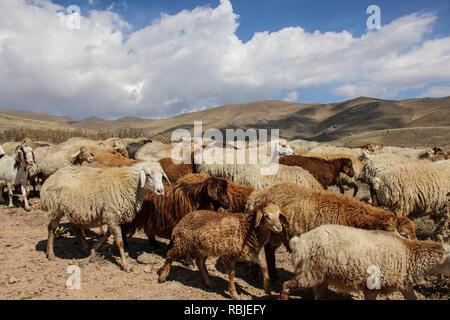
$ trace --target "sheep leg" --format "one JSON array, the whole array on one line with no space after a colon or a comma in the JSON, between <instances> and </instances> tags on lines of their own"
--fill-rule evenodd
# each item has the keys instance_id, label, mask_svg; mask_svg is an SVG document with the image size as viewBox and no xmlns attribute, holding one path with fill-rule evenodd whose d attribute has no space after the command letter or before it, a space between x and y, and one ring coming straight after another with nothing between
<instances>
[{"instance_id":1,"label":"sheep leg","mask_svg":"<svg viewBox=\"0 0 450 320\"><path fill-rule=\"evenodd\" d=\"M203 280L206 286L213 289L214 287L215 289L215 283L211 281L211 280L209 277L208 271L205 264L207 257L200 254L198 254L195 260L196 263L201 274Z\"/></svg>"},{"instance_id":2,"label":"sheep leg","mask_svg":"<svg viewBox=\"0 0 450 320\"><path fill-rule=\"evenodd\" d=\"M325 292L328 287L328 284L325 282L317 286L313 287L313 295L315 300L321 300L323 297Z\"/></svg>"},{"instance_id":3,"label":"sheep leg","mask_svg":"<svg viewBox=\"0 0 450 320\"><path fill-rule=\"evenodd\" d=\"M367 289L363 290L363 292L365 300L376 300L378 293L376 290L372 290Z\"/></svg>"},{"instance_id":4,"label":"sheep leg","mask_svg":"<svg viewBox=\"0 0 450 320\"><path fill-rule=\"evenodd\" d=\"M12 185L9 183L8 182L7 186L9 198L9 202L8 206L9 208L13 208L13 194Z\"/></svg>"},{"instance_id":5,"label":"sheep leg","mask_svg":"<svg viewBox=\"0 0 450 320\"><path fill-rule=\"evenodd\" d=\"M128 264L127 259L125 255L124 249L124 245L120 226L116 225L117 226L108 225L108 231L107 233L111 232L114 236L117 247L118 246L121 258L121 263L123 268L126 272L130 272L131 270Z\"/></svg>"},{"instance_id":6,"label":"sheep leg","mask_svg":"<svg viewBox=\"0 0 450 320\"><path fill-rule=\"evenodd\" d=\"M353 184L352 186L354 189L353 197L356 198L357 194L358 194L359 188L357 184Z\"/></svg>"},{"instance_id":7,"label":"sheep leg","mask_svg":"<svg viewBox=\"0 0 450 320\"><path fill-rule=\"evenodd\" d=\"M301 276L301 275L302 274L298 275L294 278L290 280L283 283L281 292L280 296L280 300L288 300L289 296L293 292L313 287L321 286L324 283L325 279L316 279L311 281Z\"/></svg>"},{"instance_id":8,"label":"sheep leg","mask_svg":"<svg viewBox=\"0 0 450 320\"><path fill-rule=\"evenodd\" d=\"M239 300L238 295L236 289L234 280L235 276L235 263L234 261L222 258L222 262L224 266L229 277L229 292L232 299L233 300Z\"/></svg>"},{"instance_id":9,"label":"sheep leg","mask_svg":"<svg viewBox=\"0 0 450 320\"><path fill-rule=\"evenodd\" d=\"M345 194L345 191L342 185L340 183L338 186L341 194Z\"/></svg>"},{"instance_id":10,"label":"sheep leg","mask_svg":"<svg viewBox=\"0 0 450 320\"><path fill-rule=\"evenodd\" d=\"M173 245L171 249L167 252L165 264L163 266L159 271L160 273L158 280L159 284L165 282L170 272L171 265L173 261L184 255L189 254L189 253L182 252L178 249L176 245Z\"/></svg>"},{"instance_id":11,"label":"sheep leg","mask_svg":"<svg viewBox=\"0 0 450 320\"><path fill-rule=\"evenodd\" d=\"M31 209L31 208L28 202L27 195L26 185L25 184L21 184L21 190L24 201L24 207L26 211L30 211Z\"/></svg>"},{"instance_id":12,"label":"sheep leg","mask_svg":"<svg viewBox=\"0 0 450 320\"><path fill-rule=\"evenodd\" d=\"M103 244L110 236L111 234L111 230L109 226L108 229L108 230L102 238L95 244L91 250L91 255L93 255Z\"/></svg>"},{"instance_id":13,"label":"sheep leg","mask_svg":"<svg viewBox=\"0 0 450 320\"><path fill-rule=\"evenodd\" d=\"M79 242L82 247L82 250L87 254L89 254L89 251L88 246L86 242L85 236L83 234L84 229L82 226L81 228L77 226L72 225L72 227L77 238Z\"/></svg>"},{"instance_id":14,"label":"sheep leg","mask_svg":"<svg viewBox=\"0 0 450 320\"><path fill-rule=\"evenodd\" d=\"M276 270L276 263L275 252L277 248L272 247L270 244L266 244L264 248L265 250L265 254L266 258L267 266L270 278L274 281L278 280L278 276Z\"/></svg>"},{"instance_id":15,"label":"sheep leg","mask_svg":"<svg viewBox=\"0 0 450 320\"><path fill-rule=\"evenodd\" d=\"M292 292L297 291L301 289L298 284L297 279L294 278L294 279L287 281L283 283L280 296L280 300L288 300L289 298L289 296Z\"/></svg>"},{"instance_id":16,"label":"sheep leg","mask_svg":"<svg viewBox=\"0 0 450 320\"><path fill-rule=\"evenodd\" d=\"M378 206L378 201L377 194L373 187L371 185L370 187L370 193L372 201L372 205L377 206Z\"/></svg>"},{"instance_id":17,"label":"sheep leg","mask_svg":"<svg viewBox=\"0 0 450 320\"><path fill-rule=\"evenodd\" d=\"M256 280L259 274L259 268L260 270L259 264L253 263L251 263L250 270L250 275L251 279L255 280L255 278Z\"/></svg>"},{"instance_id":18,"label":"sheep leg","mask_svg":"<svg viewBox=\"0 0 450 320\"><path fill-rule=\"evenodd\" d=\"M417 300L416 294L415 294L412 286L410 286L402 290L401 291L402 294L406 300Z\"/></svg>"},{"instance_id":19,"label":"sheep leg","mask_svg":"<svg viewBox=\"0 0 450 320\"><path fill-rule=\"evenodd\" d=\"M266 294L271 295L271 283L268 270L267 264L265 259L262 259L258 253L256 253L251 259L253 263L257 263L260 267L262 271L264 283L264 289L266 293Z\"/></svg>"},{"instance_id":20,"label":"sheep leg","mask_svg":"<svg viewBox=\"0 0 450 320\"><path fill-rule=\"evenodd\" d=\"M48 226L48 232L47 251L47 259L52 260L56 257L55 256L53 249L54 239L55 234L54 234L59 224L59 222L63 215L59 215L57 216L51 220Z\"/></svg>"}]
</instances>

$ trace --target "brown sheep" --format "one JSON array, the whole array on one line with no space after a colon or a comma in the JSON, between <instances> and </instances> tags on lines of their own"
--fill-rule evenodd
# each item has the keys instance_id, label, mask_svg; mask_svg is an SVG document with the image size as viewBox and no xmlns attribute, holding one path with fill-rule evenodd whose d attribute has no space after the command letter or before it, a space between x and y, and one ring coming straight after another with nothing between
<instances>
[{"instance_id":1,"label":"brown sheep","mask_svg":"<svg viewBox=\"0 0 450 320\"><path fill-rule=\"evenodd\" d=\"M229 291L232 299L238 298L234 282L235 270L235 262L248 260L261 266L263 271L265 292L270 295L270 281L265 261L260 256L260 252L263 246L269 241L271 232L278 233L282 231L281 221L283 217L278 206L269 203L258 206L249 214L233 214L219 213L212 211L196 211L184 217L175 228L172 235L173 247L168 251L164 266L160 269L159 282L163 283L169 275L171 263L178 258L197 252L196 262L204 282L208 287L213 288L214 284L209 278L205 263L208 257L220 257L229 277Z\"/></svg>"},{"instance_id":2,"label":"brown sheep","mask_svg":"<svg viewBox=\"0 0 450 320\"><path fill-rule=\"evenodd\" d=\"M228 195L231 203L230 210L232 212L244 212L246 207L247 202L250 195L255 189L250 186L245 186L235 183L227 179L223 179L227 181ZM207 179L212 176L207 174L190 174L185 176L178 180L178 182L195 183L201 182Z\"/></svg>"},{"instance_id":3,"label":"brown sheep","mask_svg":"<svg viewBox=\"0 0 450 320\"><path fill-rule=\"evenodd\" d=\"M166 173L170 181L170 182L174 183L178 181L179 179L185 176L194 172L194 168L193 164L187 164L183 163L179 164L175 164L171 158L165 158L158 161L161 165Z\"/></svg>"},{"instance_id":4,"label":"brown sheep","mask_svg":"<svg viewBox=\"0 0 450 320\"><path fill-rule=\"evenodd\" d=\"M227 182L223 179L214 177L210 177L202 182L194 183L189 183L179 182L165 189L165 195L162 197L155 196L150 192L143 204L141 211L137 214L136 219L130 224L122 226L123 233L129 236L133 235L136 229L143 229L152 244L156 244L155 236L170 238L174 228L181 219L188 214L198 209L203 210L218 209L218 207L230 208L230 201L227 191Z\"/></svg>"},{"instance_id":5,"label":"brown sheep","mask_svg":"<svg viewBox=\"0 0 450 320\"><path fill-rule=\"evenodd\" d=\"M319 158L300 156L302 155L292 155L288 156L283 156L279 158L279 163L283 165L301 167L311 173L322 186L325 190L330 185L336 184L338 176L342 172L352 178L354 175L353 165L351 160L347 158L340 158L331 160L327 160Z\"/></svg>"},{"instance_id":6,"label":"brown sheep","mask_svg":"<svg viewBox=\"0 0 450 320\"><path fill-rule=\"evenodd\" d=\"M274 235L266 247L266 257L271 277L276 278L275 267L275 250L283 243L289 251L289 239L302 234L324 224L337 224L369 230L380 230L396 232L407 238L416 239L415 227L412 221L407 218L398 218L391 212L365 203L345 195L307 189L292 183L282 183L265 189L256 191L251 194L247 205L248 211L262 203L272 202L278 205L286 216L289 224L284 226L284 232L280 235ZM253 265L251 274L255 275L257 271Z\"/></svg>"},{"instance_id":7,"label":"brown sheep","mask_svg":"<svg viewBox=\"0 0 450 320\"><path fill-rule=\"evenodd\" d=\"M138 163L138 161L129 158L124 156L118 151L98 151L94 153L94 160L91 164L87 165L91 167L101 168L122 167L126 167L131 166Z\"/></svg>"}]
</instances>

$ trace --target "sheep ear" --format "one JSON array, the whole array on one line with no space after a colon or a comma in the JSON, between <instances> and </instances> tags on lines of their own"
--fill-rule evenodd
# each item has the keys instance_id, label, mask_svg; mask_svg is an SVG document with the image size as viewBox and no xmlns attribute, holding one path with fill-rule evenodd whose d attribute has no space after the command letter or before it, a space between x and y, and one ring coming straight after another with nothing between
<instances>
[{"instance_id":1,"label":"sheep ear","mask_svg":"<svg viewBox=\"0 0 450 320\"><path fill-rule=\"evenodd\" d=\"M256 218L255 227L256 228L260 226L263 215L262 211L260 210L258 210L256 214Z\"/></svg>"},{"instance_id":2,"label":"sheep ear","mask_svg":"<svg viewBox=\"0 0 450 320\"><path fill-rule=\"evenodd\" d=\"M19 161L22 162L26 159L24 159L24 154L21 148L17 150L17 153Z\"/></svg>"},{"instance_id":3,"label":"sheep ear","mask_svg":"<svg viewBox=\"0 0 450 320\"><path fill-rule=\"evenodd\" d=\"M217 201L218 199L217 188L217 184L215 182L211 182L209 183L208 184L208 194L213 200Z\"/></svg>"},{"instance_id":4,"label":"sheep ear","mask_svg":"<svg viewBox=\"0 0 450 320\"><path fill-rule=\"evenodd\" d=\"M146 179L146 174L144 170L141 170L140 175L140 187L143 188L145 187Z\"/></svg>"},{"instance_id":5,"label":"sheep ear","mask_svg":"<svg viewBox=\"0 0 450 320\"><path fill-rule=\"evenodd\" d=\"M75 152L75 153L71 155L71 158L74 159L76 158L81 154L82 150L81 149Z\"/></svg>"}]
</instances>

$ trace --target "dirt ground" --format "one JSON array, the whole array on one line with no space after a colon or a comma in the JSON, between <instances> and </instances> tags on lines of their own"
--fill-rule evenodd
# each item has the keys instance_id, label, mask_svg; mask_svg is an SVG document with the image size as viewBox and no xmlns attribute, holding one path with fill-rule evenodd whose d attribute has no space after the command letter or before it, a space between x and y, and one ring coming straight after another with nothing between
<instances>
[{"instance_id":1,"label":"dirt ground","mask_svg":"<svg viewBox=\"0 0 450 320\"><path fill-rule=\"evenodd\" d=\"M227 277L220 260L209 259L207 263L208 270L217 287L209 290L202 282L198 270L194 267L189 268L180 262L175 262L167 281L160 285L157 280L157 270L163 265L168 243L166 239L160 239L160 248L153 249L144 234L137 233L128 245L133 249L128 260L133 269L131 273L123 272L119 265L119 253L111 237L96 256L90 257L84 255L71 231L70 225L62 221L60 234L55 240L55 248L56 260L48 261L45 254L47 239L48 216L38 209L39 198L31 198L32 211L28 212L24 210L19 198L15 198L15 208L9 209L4 205L0 205L0 299L15 300L36 299L81 300L101 300L106 299L119 300L218 300L229 299ZM277 251L277 268L280 279L272 285L272 297L267 297L263 290L261 274L257 280L252 280L249 275L249 262L237 263L236 274L237 289L241 299L277 299L282 283L292 277L292 268L289 255L283 247ZM430 277L423 284L415 287L418 299L450 299L449 278ZM67 270L69 266L79 266L81 281L81 289L68 289L65 284L69 276ZM349 295L339 294L329 291L325 298L336 300L361 299L361 295ZM311 299L310 292L308 290L294 294L291 299ZM89 246L98 239L99 229L87 233ZM388 297L379 295L378 299L404 299L399 293Z\"/></svg>"}]
</instances>

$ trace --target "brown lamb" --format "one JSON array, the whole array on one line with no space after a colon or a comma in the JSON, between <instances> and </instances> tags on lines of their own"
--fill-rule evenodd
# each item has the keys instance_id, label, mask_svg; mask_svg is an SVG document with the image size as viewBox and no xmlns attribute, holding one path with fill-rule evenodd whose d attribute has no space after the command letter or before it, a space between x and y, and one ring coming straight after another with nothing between
<instances>
[{"instance_id":1,"label":"brown lamb","mask_svg":"<svg viewBox=\"0 0 450 320\"><path fill-rule=\"evenodd\" d=\"M214 284L209 278L205 263L208 257L220 257L229 277L229 291L232 299L238 298L234 282L235 270L235 262L248 260L259 265L263 271L265 292L270 295L270 282L265 261L260 256L261 249L270 240L271 232L278 233L282 232L282 225L280 220L283 220L279 207L271 203L267 203L257 207L249 214L238 213L234 214L220 213L212 211L196 211L184 217L175 228L172 235L173 246L167 253L165 264L160 271L159 279L160 284L167 279L170 271L171 263L178 258L197 252L196 262L204 282L208 287L213 288Z\"/></svg>"},{"instance_id":2,"label":"brown lamb","mask_svg":"<svg viewBox=\"0 0 450 320\"><path fill-rule=\"evenodd\" d=\"M307 157L299 155L291 155L289 156L283 156L279 158L279 163L283 165L301 167L311 173L322 186L325 190L328 186L336 184L338 176L342 172L350 177L354 177L353 165L352 160L345 158L341 158L330 160L312 157Z\"/></svg>"}]
</instances>

